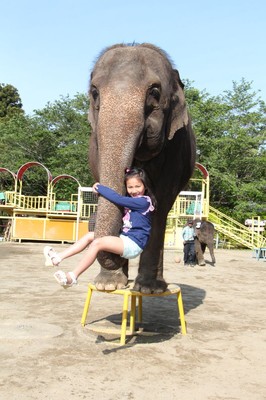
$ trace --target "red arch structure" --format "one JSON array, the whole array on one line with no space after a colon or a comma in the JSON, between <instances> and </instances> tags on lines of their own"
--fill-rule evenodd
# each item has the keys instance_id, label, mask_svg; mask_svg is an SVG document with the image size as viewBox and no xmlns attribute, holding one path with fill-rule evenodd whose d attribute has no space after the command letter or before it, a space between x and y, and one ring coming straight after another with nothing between
<instances>
[{"instance_id":1,"label":"red arch structure","mask_svg":"<svg viewBox=\"0 0 266 400\"><path fill-rule=\"evenodd\" d=\"M39 166L43 168L47 173L48 178L48 182L51 182L52 180L52 175L50 171L42 164L38 162L29 162L27 163L26 163L20 167L17 173L17 178L20 182L22 179L24 174L27 170L33 166Z\"/></svg>"},{"instance_id":2,"label":"red arch structure","mask_svg":"<svg viewBox=\"0 0 266 400\"><path fill-rule=\"evenodd\" d=\"M195 166L196 168L200 170L204 177L205 178L209 177L209 174L206 168L201 164L197 162L196 161Z\"/></svg>"},{"instance_id":3,"label":"red arch structure","mask_svg":"<svg viewBox=\"0 0 266 400\"><path fill-rule=\"evenodd\" d=\"M0 167L0 172L6 172L12 175L13 179L16 180L16 174L6 168Z\"/></svg>"},{"instance_id":4,"label":"red arch structure","mask_svg":"<svg viewBox=\"0 0 266 400\"><path fill-rule=\"evenodd\" d=\"M75 181L78 185L79 186L81 186L78 180L74 177L70 175L66 174L61 174L63 175L60 175L52 179L51 184L52 187L55 186L55 185L59 180L67 178L67 179L71 179Z\"/></svg>"}]
</instances>

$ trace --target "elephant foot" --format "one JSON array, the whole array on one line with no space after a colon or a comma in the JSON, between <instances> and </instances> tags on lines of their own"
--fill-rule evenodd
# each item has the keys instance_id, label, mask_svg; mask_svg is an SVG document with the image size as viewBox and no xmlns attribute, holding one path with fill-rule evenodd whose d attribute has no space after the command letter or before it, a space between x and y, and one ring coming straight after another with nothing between
<instances>
[{"instance_id":1,"label":"elephant foot","mask_svg":"<svg viewBox=\"0 0 266 400\"><path fill-rule=\"evenodd\" d=\"M201 261L197 264L200 266L205 266L206 265L205 261Z\"/></svg>"},{"instance_id":2,"label":"elephant foot","mask_svg":"<svg viewBox=\"0 0 266 400\"><path fill-rule=\"evenodd\" d=\"M136 291L146 294L158 293L162 293L166 291L168 286L164 279L154 279L144 278L143 276L139 275L138 275L135 281L133 290Z\"/></svg>"},{"instance_id":3,"label":"elephant foot","mask_svg":"<svg viewBox=\"0 0 266 400\"><path fill-rule=\"evenodd\" d=\"M94 280L95 285L97 289L97 290L104 291L112 291L123 288L127 285L128 281L127 277L122 271L118 270L114 271L110 270L106 270L102 269L100 273L98 274Z\"/></svg>"}]
</instances>

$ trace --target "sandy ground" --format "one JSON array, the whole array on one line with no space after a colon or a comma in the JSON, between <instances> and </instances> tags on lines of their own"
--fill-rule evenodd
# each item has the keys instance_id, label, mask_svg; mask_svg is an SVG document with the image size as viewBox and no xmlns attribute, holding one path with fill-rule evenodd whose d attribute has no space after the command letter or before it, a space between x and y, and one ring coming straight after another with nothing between
<instances>
[{"instance_id":1,"label":"sandy ground","mask_svg":"<svg viewBox=\"0 0 266 400\"><path fill-rule=\"evenodd\" d=\"M99 270L97 263L81 277L77 287L65 290L54 281L53 270L43 266L42 243L0 243L1 276L0 367L0 399L49 399L56 400L67 399L146 400L179 398L186 400L241 400L251 398L255 400L266 400L266 298L265 287L266 263L252 258L252 251L216 250L217 265L213 267L208 264L204 267L186 268L181 264L175 263L175 257L182 252L165 251L165 277L168 282L178 283L182 290L188 333L185 337L181 334L177 316L175 296L143 299L144 333L127 339L127 346L119 346L118 336L110 337L96 331L97 323L99 329L108 325L119 328L123 297L94 293L87 322L94 322L94 326L81 327L80 320L87 291L87 283L95 277ZM66 271L79 259L80 255L62 265ZM137 266L135 261L131 265L130 276L133 280L137 272ZM67 245L55 244L55 248L59 249ZM206 260L211 260L207 251Z\"/></svg>"}]
</instances>

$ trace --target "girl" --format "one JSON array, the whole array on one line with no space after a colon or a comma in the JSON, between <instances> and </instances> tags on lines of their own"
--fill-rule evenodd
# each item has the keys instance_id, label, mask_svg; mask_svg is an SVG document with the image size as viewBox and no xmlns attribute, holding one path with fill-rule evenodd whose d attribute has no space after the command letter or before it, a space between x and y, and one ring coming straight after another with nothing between
<instances>
[{"instance_id":1,"label":"girl","mask_svg":"<svg viewBox=\"0 0 266 400\"><path fill-rule=\"evenodd\" d=\"M79 276L93 264L97 257L98 252L105 251L117 254L125 258L129 259L137 257L143 250L146 245L149 238L151 226L151 214L154 210L156 205L156 200L150 189L148 178L143 169L135 168L126 170L124 182L127 190L127 196L121 196L113 190L98 183L93 184L93 191L104 197L116 205L124 207L123 227L119 237L115 236L107 236L94 239L94 232L89 232L73 245L69 248L60 253L56 253L51 247L45 246L44 251L46 261L45 265L51 265L55 266L59 265L62 260L76 254L84 249L89 245L90 246L78 265L74 270L66 274L62 271L58 271L53 275L60 285L67 287L75 285Z\"/></svg>"}]
</instances>

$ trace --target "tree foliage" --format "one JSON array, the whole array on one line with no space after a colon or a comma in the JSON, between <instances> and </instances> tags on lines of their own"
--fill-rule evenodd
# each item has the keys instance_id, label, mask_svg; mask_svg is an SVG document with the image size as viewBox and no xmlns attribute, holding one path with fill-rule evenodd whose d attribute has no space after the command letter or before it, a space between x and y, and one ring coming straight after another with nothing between
<instances>
[{"instance_id":1,"label":"tree foliage","mask_svg":"<svg viewBox=\"0 0 266 400\"><path fill-rule=\"evenodd\" d=\"M193 128L197 138L197 161L206 167L210 175L210 204L241 222L252 216L260 216L265 219L265 194L266 106L257 93L253 91L251 84L243 79L239 83L233 82L232 90L223 92L220 96L214 97L193 87L190 82L186 82L186 96L193 124ZM78 93L74 98L62 97L53 103L49 103L41 110L35 110L33 116L24 115L18 101L17 112L11 112L12 106L6 108L4 116L0 117L0 166L7 168L15 173L21 165L30 161L38 161L47 167L52 173L53 177L63 174L73 175L83 186L88 186L93 183L88 166L88 142L91 130L87 120L87 114L89 106L87 95ZM37 169L34 173L25 173L25 191L29 194L45 194L47 185L45 173L41 174ZM68 184L59 183L61 196L67 196L74 191L75 182L69 180ZM13 93L19 93L13 87ZM0 95L3 89L1 84Z\"/></svg>"},{"instance_id":2,"label":"tree foliage","mask_svg":"<svg viewBox=\"0 0 266 400\"><path fill-rule=\"evenodd\" d=\"M21 114L24 112L22 108L22 103L17 89L13 86L9 84L0 84L0 120L7 119L12 117L15 115Z\"/></svg>"},{"instance_id":3,"label":"tree foliage","mask_svg":"<svg viewBox=\"0 0 266 400\"><path fill-rule=\"evenodd\" d=\"M15 173L21 165L30 161L35 161L39 162L49 169L54 177L63 174L68 174L73 176L84 186L88 186L93 182L88 167L88 144L90 133L90 127L87 120L88 104L87 97L83 94L77 94L74 98L64 97L52 104L49 103L43 110L36 110L33 116L16 115L4 121L0 121L0 166L7 168ZM25 190L34 192L39 191L39 194L45 194L47 190L47 184L46 179L38 179L39 173L35 167L31 177L25 174ZM69 180L69 187L74 186Z\"/></svg>"},{"instance_id":4,"label":"tree foliage","mask_svg":"<svg viewBox=\"0 0 266 400\"><path fill-rule=\"evenodd\" d=\"M206 167L210 175L210 203L215 207L242 222L247 218L253 216L260 216L265 218L265 169L266 163L265 146L266 120L265 105L256 92L252 91L251 83L242 79L240 83L233 82L233 90L224 92L221 96L212 97L205 93L201 93L189 84L186 90L187 99L192 117L194 131L197 137L198 161Z\"/></svg>"}]
</instances>

